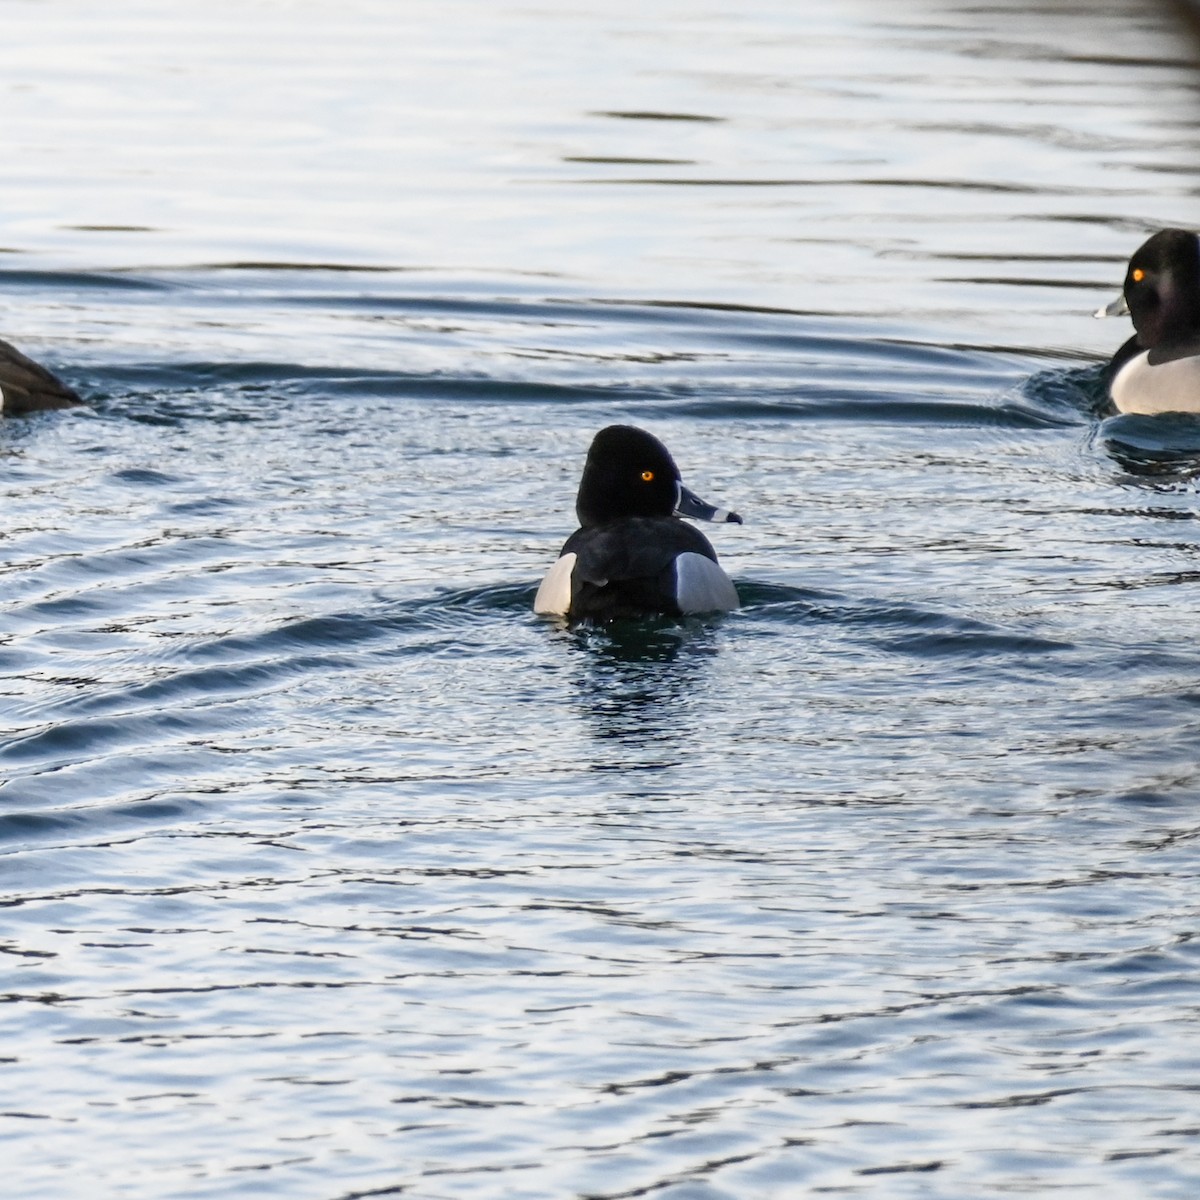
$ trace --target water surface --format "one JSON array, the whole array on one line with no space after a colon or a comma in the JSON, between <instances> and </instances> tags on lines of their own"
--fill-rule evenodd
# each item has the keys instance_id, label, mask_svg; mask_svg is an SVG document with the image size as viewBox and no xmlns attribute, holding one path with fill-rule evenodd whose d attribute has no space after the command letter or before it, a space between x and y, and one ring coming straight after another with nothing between
<instances>
[{"instance_id":1,"label":"water surface","mask_svg":"<svg viewBox=\"0 0 1200 1200\"><path fill-rule=\"evenodd\" d=\"M1152 227L1199 224L1196 67L1168 11L1138 3L847 4L822 14L764 0L728 13L681 4L213 3L184 15L138 0L5 4L1 331L87 394L92 407L0 426L5 611L0 642L4 1006L0 1011L0 1136L13 1194L23 1197L662 1197L1192 1195L1200 1172L1195 843L1200 727L1196 422L1104 416L1096 366L1127 330L1087 315L1116 291L1128 255ZM591 433L615 419L646 425L668 442L692 487L747 517L713 536L745 604L727 618L570 630L531 615L534 586L573 525L573 491Z\"/></svg>"}]
</instances>

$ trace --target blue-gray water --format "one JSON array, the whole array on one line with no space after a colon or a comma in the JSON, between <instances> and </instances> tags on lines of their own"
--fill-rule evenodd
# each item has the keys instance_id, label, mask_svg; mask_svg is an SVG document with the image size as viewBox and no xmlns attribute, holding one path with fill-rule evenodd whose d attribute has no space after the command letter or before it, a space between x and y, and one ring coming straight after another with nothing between
<instances>
[{"instance_id":1,"label":"blue-gray water","mask_svg":"<svg viewBox=\"0 0 1200 1200\"><path fill-rule=\"evenodd\" d=\"M1158 224L1200 225L1200 74L1168 8L1129 2L655 4L213 0L202 6L1 0L0 333L61 372L94 406L0 425L2 587L0 805L0 1156L13 1198L613 1198L1194 1196L1200 1174L1200 955L1196 844L1200 795L1200 425L1181 419L1101 419L1096 365L1128 329L1087 315L1115 293L1129 252ZM746 603L724 619L570 631L531 616L533 587L573 525L573 491L591 433L613 419L644 424L668 442L693 488L747 518L712 535Z\"/></svg>"}]
</instances>

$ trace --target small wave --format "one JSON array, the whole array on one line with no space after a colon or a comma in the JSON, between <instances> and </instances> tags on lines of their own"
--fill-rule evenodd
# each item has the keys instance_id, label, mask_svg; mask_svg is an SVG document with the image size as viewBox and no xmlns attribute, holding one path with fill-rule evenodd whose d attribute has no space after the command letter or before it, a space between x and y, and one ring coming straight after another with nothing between
<instances>
[{"instance_id":1,"label":"small wave","mask_svg":"<svg viewBox=\"0 0 1200 1200\"><path fill-rule=\"evenodd\" d=\"M859 627L870 627L877 645L892 651L922 657L938 657L948 655L964 655L970 657L1000 653L1036 654L1071 650L1073 643L1026 632L1012 631L977 619L914 605L867 601L856 603L852 609L839 615L840 620Z\"/></svg>"},{"instance_id":2,"label":"small wave","mask_svg":"<svg viewBox=\"0 0 1200 1200\"><path fill-rule=\"evenodd\" d=\"M1092 364L1084 367L1070 366L1048 368L1035 373L1021 383L1019 394L1024 403L1045 416L1046 422L1061 425L1078 424L1081 418L1096 418L1109 404L1103 381L1104 364Z\"/></svg>"},{"instance_id":3,"label":"small wave","mask_svg":"<svg viewBox=\"0 0 1200 1200\"><path fill-rule=\"evenodd\" d=\"M40 294L64 290L77 291L82 290L140 292L159 292L172 290L174 286L171 282L126 271L98 272L24 269L0 270L0 289L31 289Z\"/></svg>"},{"instance_id":4,"label":"small wave","mask_svg":"<svg viewBox=\"0 0 1200 1200\"><path fill-rule=\"evenodd\" d=\"M441 596L421 603L423 609L444 609L451 612L462 611L481 614L502 613L531 610L537 588L535 584L505 584L449 591Z\"/></svg>"},{"instance_id":5,"label":"small wave","mask_svg":"<svg viewBox=\"0 0 1200 1200\"><path fill-rule=\"evenodd\" d=\"M109 477L113 482L155 487L170 486L180 482L180 477L168 474L149 468L125 468L113 472Z\"/></svg>"},{"instance_id":6,"label":"small wave","mask_svg":"<svg viewBox=\"0 0 1200 1200\"><path fill-rule=\"evenodd\" d=\"M166 706L219 698L244 698L260 694L299 675L353 669L358 663L354 660L332 656L302 656L271 658L233 665L177 671L153 681L107 692L89 692L63 702L59 711L91 715L102 715L114 712L128 713L149 709L161 712Z\"/></svg>"},{"instance_id":7,"label":"small wave","mask_svg":"<svg viewBox=\"0 0 1200 1200\"><path fill-rule=\"evenodd\" d=\"M252 658L256 664L275 663L283 655L297 651L361 646L384 636L396 623L398 618L381 615L366 615L349 613L292 619L252 634L231 635L193 643L180 652L185 661L227 663ZM307 666L319 668L332 665L330 661L318 659L310 662Z\"/></svg>"},{"instance_id":8,"label":"small wave","mask_svg":"<svg viewBox=\"0 0 1200 1200\"><path fill-rule=\"evenodd\" d=\"M68 224L61 226L62 229L83 232L95 232L108 233L112 232L127 233L160 233L165 231L158 227L144 225L126 224L107 224L89 223L87 224Z\"/></svg>"},{"instance_id":9,"label":"small wave","mask_svg":"<svg viewBox=\"0 0 1200 1200\"><path fill-rule=\"evenodd\" d=\"M973 659L995 656L1020 655L1035 655L1065 651L1073 648L1071 643L1029 634L1022 634L982 628L978 629L955 627L944 632L903 634L879 638L877 645L888 651L921 658L963 657Z\"/></svg>"},{"instance_id":10,"label":"small wave","mask_svg":"<svg viewBox=\"0 0 1200 1200\"><path fill-rule=\"evenodd\" d=\"M591 115L615 119L643 121L717 123L724 122L726 118L709 114L675 111L635 110L606 110L595 112Z\"/></svg>"},{"instance_id":11,"label":"small wave","mask_svg":"<svg viewBox=\"0 0 1200 1200\"><path fill-rule=\"evenodd\" d=\"M78 761L129 746L148 746L167 738L173 739L208 726L211 718L192 713L154 711L149 714L143 708L132 712L125 711L111 718L61 721L32 733L12 739L0 749L0 762L19 764L36 763L43 769L54 764Z\"/></svg>"},{"instance_id":12,"label":"small wave","mask_svg":"<svg viewBox=\"0 0 1200 1200\"><path fill-rule=\"evenodd\" d=\"M859 631L870 643L889 652L924 658L955 656L973 659L992 655L1057 653L1073 649L1073 643L1033 633L1002 628L977 619L914 605L850 598L839 594L758 582L736 584L744 605L739 614L758 622L764 619L791 624L798 621L832 624Z\"/></svg>"},{"instance_id":13,"label":"small wave","mask_svg":"<svg viewBox=\"0 0 1200 1200\"><path fill-rule=\"evenodd\" d=\"M826 389L813 397L770 396L668 401L657 406L669 408L673 414L714 419L736 420L761 418L898 424L919 426L1035 429L1060 426L1068 422L1063 417L1039 409L1018 399L969 401L927 398L915 399L893 395L868 396L848 389Z\"/></svg>"},{"instance_id":14,"label":"small wave","mask_svg":"<svg viewBox=\"0 0 1200 1200\"><path fill-rule=\"evenodd\" d=\"M694 159L651 157L584 155L565 155L561 160L565 162L600 165L646 166L692 166L697 165Z\"/></svg>"},{"instance_id":15,"label":"small wave","mask_svg":"<svg viewBox=\"0 0 1200 1200\"><path fill-rule=\"evenodd\" d=\"M198 802L181 798L175 799L156 798L108 803L41 811L35 808L22 809L13 807L26 802L25 789L20 782L5 785L1 791L8 811L0 815L0 845L11 843L27 844L32 841L93 834L112 835L115 828L125 825L162 823L176 821L200 806Z\"/></svg>"},{"instance_id":16,"label":"small wave","mask_svg":"<svg viewBox=\"0 0 1200 1200\"><path fill-rule=\"evenodd\" d=\"M157 687L166 686L192 691L233 690L243 681L270 682L284 675L356 667L360 660L326 655L310 657L298 652L360 648L394 637L398 633L431 630L461 629L464 620L531 614L536 585L527 583L449 590L439 594L396 602L381 599L370 612L333 613L288 620L253 634L234 635L193 643L178 653L189 663L241 663L237 668L223 668L218 674L202 671L176 676L166 685L146 685L148 696L157 696ZM231 670L246 672L244 678L231 678Z\"/></svg>"}]
</instances>

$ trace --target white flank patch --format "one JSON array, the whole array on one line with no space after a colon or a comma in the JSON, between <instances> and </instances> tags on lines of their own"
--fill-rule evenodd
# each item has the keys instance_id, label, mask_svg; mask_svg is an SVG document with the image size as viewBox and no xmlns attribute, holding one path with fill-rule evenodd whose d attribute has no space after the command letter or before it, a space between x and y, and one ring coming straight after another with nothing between
<instances>
[{"instance_id":1,"label":"white flank patch","mask_svg":"<svg viewBox=\"0 0 1200 1200\"><path fill-rule=\"evenodd\" d=\"M677 600L682 613L701 613L733 610L739 607L740 601L732 582L718 564L701 554L688 552L679 555L675 561Z\"/></svg>"},{"instance_id":2,"label":"white flank patch","mask_svg":"<svg viewBox=\"0 0 1200 1200\"><path fill-rule=\"evenodd\" d=\"M1114 404L1120 412L1152 415L1167 412L1200 412L1200 356L1191 356L1152 366L1148 363L1146 353L1141 353L1120 369L1112 383L1112 393Z\"/></svg>"},{"instance_id":3,"label":"white flank patch","mask_svg":"<svg viewBox=\"0 0 1200 1200\"><path fill-rule=\"evenodd\" d=\"M571 598L571 579L576 559L574 552L563 556L550 568L539 587L534 602L534 612L538 614L551 615L566 615L569 609Z\"/></svg>"}]
</instances>

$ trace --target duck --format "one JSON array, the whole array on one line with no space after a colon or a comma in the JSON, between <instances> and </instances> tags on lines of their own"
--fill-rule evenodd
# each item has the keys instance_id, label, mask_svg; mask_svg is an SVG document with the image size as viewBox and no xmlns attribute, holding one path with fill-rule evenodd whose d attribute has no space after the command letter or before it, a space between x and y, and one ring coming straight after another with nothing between
<instances>
[{"instance_id":1,"label":"duck","mask_svg":"<svg viewBox=\"0 0 1200 1200\"><path fill-rule=\"evenodd\" d=\"M1122 294L1106 307L1095 312L1096 317L1130 314L1136 332L1113 356L1103 374L1111 401L1118 412L1152 415L1168 412L1200 412L1200 240L1194 232L1173 228L1157 231L1135 251L1128 265Z\"/></svg>"},{"instance_id":2,"label":"duck","mask_svg":"<svg viewBox=\"0 0 1200 1200\"><path fill-rule=\"evenodd\" d=\"M682 516L718 523L743 524L739 514L708 504L683 485L678 467L664 444L649 432L634 426L617 424L602 429L592 438L575 503L579 527L567 540L539 586L534 602L534 612L579 621L728 612L740 606L737 590L718 562L717 554L704 534Z\"/></svg>"},{"instance_id":3,"label":"duck","mask_svg":"<svg viewBox=\"0 0 1200 1200\"><path fill-rule=\"evenodd\" d=\"M29 358L8 342L0 339L0 416L20 416L39 411L80 406L85 402L75 391L48 370Z\"/></svg>"}]
</instances>

